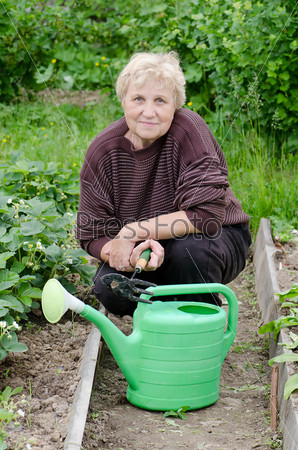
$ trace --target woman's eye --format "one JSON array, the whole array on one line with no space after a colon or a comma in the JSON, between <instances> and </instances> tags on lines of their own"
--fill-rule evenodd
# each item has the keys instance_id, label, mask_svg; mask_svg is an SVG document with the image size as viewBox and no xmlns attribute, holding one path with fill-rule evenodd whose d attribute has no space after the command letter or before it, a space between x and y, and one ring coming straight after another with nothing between
<instances>
[{"instance_id":1,"label":"woman's eye","mask_svg":"<svg viewBox=\"0 0 298 450\"><path fill-rule=\"evenodd\" d=\"M159 103L164 103L164 100L162 98L158 98L157 101Z\"/></svg>"},{"instance_id":2,"label":"woman's eye","mask_svg":"<svg viewBox=\"0 0 298 450\"><path fill-rule=\"evenodd\" d=\"M142 97L137 97L134 99L138 102L142 101Z\"/></svg>"}]
</instances>

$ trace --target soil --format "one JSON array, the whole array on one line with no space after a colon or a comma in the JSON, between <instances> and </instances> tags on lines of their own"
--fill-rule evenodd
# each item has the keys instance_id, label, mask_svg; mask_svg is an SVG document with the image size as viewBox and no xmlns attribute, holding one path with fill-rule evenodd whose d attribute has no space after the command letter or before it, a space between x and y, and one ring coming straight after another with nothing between
<instances>
[{"instance_id":1,"label":"soil","mask_svg":"<svg viewBox=\"0 0 298 450\"><path fill-rule=\"evenodd\" d=\"M280 288L281 292L283 292L291 288L294 283L298 284L298 267L297 242L293 241L283 245L276 243L278 249L275 255L275 264L277 280Z\"/></svg>"},{"instance_id":2,"label":"soil","mask_svg":"<svg viewBox=\"0 0 298 450\"><path fill-rule=\"evenodd\" d=\"M135 450L152 448L169 450L176 449L259 449L282 448L282 437L270 430L270 416L269 405L271 369L268 365L267 337L256 332L262 323L254 291L253 263L249 260L246 269L230 286L235 292L239 302L239 320L236 338L222 366L219 400L215 404L203 409L186 412L186 421L171 416L164 418L162 412L146 411L133 406L126 400L126 381L108 349L103 350L104 356L99 368L94 386L82 447L86 450L97 449L128 449ZM13 398L17 409L22 409L26 415L19 417L19 427L9 424L6 441L9 449L62 450L75 391L79 380L78 374L84 346L92 325L78 316L68 314L56 325L48 324L43 317L31 314L30 321L20 334L19 341L27 344L29 350L24 353L11 354L0 363L0 377L2 390L7 386L15 387L22 386L24 391ZM297 269L298 252L294 248L290 254L287 248L283 254L283 268L278 272L287 271L290 281L284 281L283 289L293 282L292 271ZM126 317L122 319L109 315L124 333L130 334L133 319ZM80 294L80 298L89 303L94 302L94 297Z\"/></svg>"},{"instance_id":3,"label":"soil","mask_svg":"<svg viewBox=\"0 0 298 450\"><path fill-rule=\"evenodd\" d=\"M63 449L62 443L67 433L67 425L76 388L79 381L78 372L82 359L83 348L93 325L76 316L73 322L70 314L66 315L58 324L50 324L42 317L37 317L31 314L29 324L20 332L19 341L25 343L29 348L28 352L9 354L6 359L0 362L0 384L3 390L7 385L12 388L23 387L22 394L12 397L17 409L24 410L24 417L18 417L19 427L11 423L6 430L8 437L6 441L9 449L23 449L27 448L49 450Z\"/></svg>"}]
</instances>

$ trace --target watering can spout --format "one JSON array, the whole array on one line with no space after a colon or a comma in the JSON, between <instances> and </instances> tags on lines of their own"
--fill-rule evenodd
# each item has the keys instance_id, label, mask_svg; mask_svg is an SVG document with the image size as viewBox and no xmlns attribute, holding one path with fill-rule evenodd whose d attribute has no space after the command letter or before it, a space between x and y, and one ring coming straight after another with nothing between
<instances>
[{"instance_id":1,"label":"watering can spout","mask_svg":"<svg viewBox=\"0 0 298 450\"><path fill-rule=\"evenodd\" d=\"M136 388L136 381L132 371L133 367L132 360L134 357L134 350L137 342L136 341L137 335L126 336L102 313L81 301L71 294L62 286L58 280L54 279L49 279L45 285L42 294L42 308L45 318L51 323L57 323L65 313L69 309L79 314L86 319L95 324L100 331L107 345L110 349L125 377L127 381L132 388Z\"/></svg>"}]
</instances>

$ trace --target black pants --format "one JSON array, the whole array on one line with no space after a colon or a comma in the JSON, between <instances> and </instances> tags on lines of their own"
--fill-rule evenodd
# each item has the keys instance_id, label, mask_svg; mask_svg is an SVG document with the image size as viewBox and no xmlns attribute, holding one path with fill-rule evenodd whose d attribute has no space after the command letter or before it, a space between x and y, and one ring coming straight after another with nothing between
<instances>
[{"instance_id":1,"label":"black pants","mask_svg":"<svg viewBox=\"0 0 298 450\"><path fill-rule=\"evenodd\" d=\"M160 241L165 250L165 257L162 266L155 271L149 272L142 271L136 278L152 282L161 285L201 283L219 283L226 284L232 281L245 267L248 250L251 243L251 238L247 225L241 225L226 226L222 227L222 232L220 236L214 239L207 237L202 234L188 235L180 238ZM138 304L125 298L115 295L104 286L100 279L105 274L118 272L105 263L100 263L94 279L94 292L97 298L109 312L121 316L128 315L132 316ZM170 296L154 297L150 299L166 301L181 300L207 302L221 306L221 301L217 294L198 294L180 295L176 297ZM132 272L120 273L130 277Z\"/></svg>"}]
</instances>

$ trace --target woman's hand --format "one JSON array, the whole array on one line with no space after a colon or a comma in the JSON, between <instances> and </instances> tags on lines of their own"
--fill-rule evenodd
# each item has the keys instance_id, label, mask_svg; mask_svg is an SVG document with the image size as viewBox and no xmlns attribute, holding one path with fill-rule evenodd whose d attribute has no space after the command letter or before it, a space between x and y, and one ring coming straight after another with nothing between
<instances>
[{"instance_id":1,"label":"woman's hand","mask_svg":"<svg viewBox=\"0 0 298 450\"><path fill-rule=\"evenodd\" d=\"M133 268L136 266L137 262L143 251L149 248L152 250L148 263L144 269L144 271L153 271L162 265L164 258L164 249L159 242L152 239L149 239L141 243L136 246L133 251L130 258L130 263Z\"/></svg>"},{"instance_id":2,"label":"woman's hand","mask_svg":"<svg viewBox=\"0 0 298 450\"><path fill-rule=\"evenodd\" d=\"M109 265L117 270L130 272L134 270L134 267L130 264L130 260L135 244L133 241L126 239L121 238L119 235L110 241L109 240L110 245L109 252L109 257L108 259Z\"/></svg>"}]
</instances>

